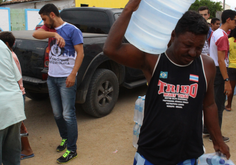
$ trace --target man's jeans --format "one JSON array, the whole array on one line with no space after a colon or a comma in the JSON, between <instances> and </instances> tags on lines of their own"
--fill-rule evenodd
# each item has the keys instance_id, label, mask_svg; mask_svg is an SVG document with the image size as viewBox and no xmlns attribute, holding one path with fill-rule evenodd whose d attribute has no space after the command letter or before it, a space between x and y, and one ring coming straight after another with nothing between
<instances>
[{"instance_id":1,"label":"man's jeans","mask_svg":"<svg viewBox=\"0 0 236 165\"><path fill-rule=\"evenodd\" d=\"M214 87L215 101L218 109L218 113L220 128L222 124L222 119L225 103L226 95L225 97L224 89L224 85L225 83L220 71L219 67L216 67L216 74L214 83Z\"/></svg>"},{"instance_id":2,"label":"man's jeans","mask_svg":"<svg viewBox=\"0 0 236 165\"><path fill-rule=\"evenodd\" d=\"M76 97L77 81L77 77L75 83L73 87L67 88L66 85L66 81L67 77L51 77L49 76L47 80L48 87L51 104L53 111L54 117L55 119L62 139L67 139L67 149L71 151L76 151L77 148L76 143L78 136L78 132L76 116L75 101Z\"/></svg>"},{"instance_id":3,"label":"man's jeans","mask_svg":"<svg viewBox=\"0 0 236 165\"><path fill-rule=\"evenodd\" d=\"M2 165L20 165L21 144L20 135L20 130L21 122L14 124L2 130L0 130L0 165L4 164Z\"/></svg>"}]
</instances>

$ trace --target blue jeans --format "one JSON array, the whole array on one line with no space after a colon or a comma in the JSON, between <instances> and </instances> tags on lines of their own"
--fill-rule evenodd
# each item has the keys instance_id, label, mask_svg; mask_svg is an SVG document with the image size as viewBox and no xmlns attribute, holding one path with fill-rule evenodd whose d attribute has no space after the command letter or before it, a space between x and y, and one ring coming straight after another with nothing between
<instances>
[{"instance_id":1,"label":"blue jeans","mask_svg":"<svg viewBox=\"0 0 236 165\"><path fill-rule=\"evenodd\" d=\"M4 164L2 165L20 165L21 144L20 135L20 130L21 122L14 124L2 130L0 130L0 165Z\"/></svg>"},{"instance_id":2,"label":"blue jeans","mask_svg":"<svg viewBox=\"0 0 236 165\"><path fill-rule=\"evenodd\" d=\"M76 116L75 101L76 97L77 81L77 77L75 83L73 87L67 88L66 85L66 81L67 77L52 77L48 76L47 82L51 104L53 111L54 117L59 130L60 135L63 139L67 139L67 149L71 151L76 151L77 148L76 143L78 136L78 132Z\"/></svg>"}]
</instances>

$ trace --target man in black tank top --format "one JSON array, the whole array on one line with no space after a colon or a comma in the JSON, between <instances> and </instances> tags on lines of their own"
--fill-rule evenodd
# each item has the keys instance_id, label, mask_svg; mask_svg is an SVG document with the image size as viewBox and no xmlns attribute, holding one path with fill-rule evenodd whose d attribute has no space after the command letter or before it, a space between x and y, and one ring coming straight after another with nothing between
<instances>
[{"instance_id":1,"label":"man in black tank top","mask_svg":"<svg viewBox=\"0 0 236 165\"><path fill-rule=\"evenodd\" d=\"M138 144L138 149L135 155L134 164L151 165L173 165L185 163L196 164L196 159L203 154L202 125L202 109L204 112L204 121L211 135L215 150L223 153L228 159L230 156L229 147L224 143L218 122L218 116L216 102L215 104L213 90L215 71L215 66L213 61L209 56L200 56L209 29L208 25L202 16L196 12L190 11L186 12L178 22L171 35L169 47L166 52L159 55L149 54L141 51L132 45L122 43L123 38L132 14L138 7L141 0L130 0L127 4L122 13L110 30L107 40L104 46L104 54L111 58L111 59L129 67L141 69L145 76L149 85L146 96L143 124L141 128Z\"/></svg>"}]
</instances>

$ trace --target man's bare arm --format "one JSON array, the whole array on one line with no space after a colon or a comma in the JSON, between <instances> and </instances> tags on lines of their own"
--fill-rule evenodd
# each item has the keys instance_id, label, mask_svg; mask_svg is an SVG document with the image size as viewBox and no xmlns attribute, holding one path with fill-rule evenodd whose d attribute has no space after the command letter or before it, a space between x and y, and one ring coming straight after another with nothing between
<instances>
[{"instance_id":1,"label":"man's bare arm","mask_svg":"<svg viewBox=\"0 0 236 165\"><path fill-rule=\"evenodd\" d=\"M141 51L132 45L128 43L122 43L123 38L128 25L132 14L138 7L141 0L130 0L127 4L122 13L113 25L110 31L107 39L104 46L104 53L112 59L124 65L135 68L142 69L144 65L145 61L145 53Z\"/></svg>"},{"instance_id":2,"label":"man's bare arm","mask_svg":"<svg viewBox=\"0 0 236 165\"><path fill-rule=\"evenodd\" d=\"M83 60L84 56L83 44L79 44L74 46L76 53L77 51L77 56L76 58L74 67L70 75L67 77L66 82L66 87L70 87L74 85L76 77L76 75L80 67Z\"/></svg>"},{"instance_id":3,"label":"man's bare arm","mask_svg":"<svg viewBox=\"0 0 236 165\"><path fill-rule=\"evenodd\" d=\"M229 160L230 155L229 151L229 147L224 143L221 132L218 119L218 113L216 104L214 98L214 83L216 68L215 70L215 65L213 61L210 57L206 56L203 55L205 71L206 71L207 83L208 81L207 91L204 100L203 104L204 118L204 123L208 129L208 131L209 131L213 141L214 149L217 151L219 151L225 155Z\"/></svg>"},{"instance_id":4,"label":"man's bare arm","mask_svg":"<svg viewBox=\"0 0 236 165\"><path fill-rule=\"evenodd\" d=\"M46 31L43 29L39 29L37 30L33 33L33 37L37 39L41 39L54 38L57 40L57 43L59 47L64 47L65 45L65 40L56 32L52 32Z\"/></svg>"},{"instance_id":5,"label":"man's bare arm","mask_svg":"<svg viewBox=\"0 0 236 165\"><path fill-rule=\"evenodd\" d=\"M224 79L229 78L228 75L226 65L224 60L225 58L225 51L218 51L218 61L221 74L223 78ZM226 95L228 95L232 93L232 89L231 86L230 81L225 81L224 91Z\"/></svg>"}]
</instances>

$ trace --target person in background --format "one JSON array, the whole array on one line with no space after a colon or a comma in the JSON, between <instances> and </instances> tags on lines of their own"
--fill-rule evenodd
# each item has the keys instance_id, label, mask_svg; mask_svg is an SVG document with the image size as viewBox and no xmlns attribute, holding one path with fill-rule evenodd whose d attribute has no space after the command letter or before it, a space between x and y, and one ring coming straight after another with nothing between
<instances>
[{"instance_id":1,"label":"person in background","mask_svg":"<svg viewBox=\"0 0 236 165\"><path fill-rule=\"evenodd\" d=\"M21 144L20 135L20 128L22 121L26 119L24 109L24 105L23 101L22 92L19 87L18 82L22 77L13 59L12 54L4 42L0 41L0 108L0 165L20 165Z\"/></svg>"},{"instance_id":2,"label":"person in background","mask_svg":"<svg viewBox=\"0 0 236 165\"><path fill-rule=\"evenodd\" d=\"M5 43L12 53L12 56L21 74L21 67L18 59L16 55L13 51L13 49L12 49L15 42L15 38L11 32L7 32L1 32L0 35L0 40L1 40ZM22 150L21 153L21 160L24 159L34 157L34 156L33 152L29 143L28 137L21 137ZM23 97L25 101L25 90L23 86L23 84L22 77L18 82L20 89L22 92ZM22 121L21 128L21 134L24 133L28 133L26 128L23 122Z\"/></svg>"},{"instance_id":3,"label":"person in background","mask_svg":"<svg viewBox=\"0 0 236 165\"><path fill-rule=\"evenodd\" d=\"M230 10L224 10L221 16L222 24L220 28L213 32L210 43L210 57L214 60L216 68L216 73L214 83L214 87L215 101L217 105L218 110L218 114L220 127L222 126L223 110L224 112L226 95L229 96L232 92L232 90L229 78L227 71L227 66L226 62L228 57L229 44L227 32L230 29L234 29L236 25L236 11ZM229 141L228 137L221 136L225 142ZM211 137L209 139L211 142Z\"/></svg>"},{"instance_id":4,"label":"person in background","mask_svg":"<svg viewBox=\"0 0 236 165\"><path fill-rule=\"evenodd\" d=\"M212 18L211 21L211 27L212 31L213 31L217 30L220 26L220 19L216 18Z\"/></svg>"},{"instance_id":5,"label":"person in background","mask_svg":"<svg viewBox=\"0 0 236 165\"><path fill-rule=\"evenodd\" d=\"M83 46L83 39L82 32L78 28L73 25L63 21L59 14L57 7L53 4L46 4L40 9L39 13L41 17L44 22L44 25L33 33L33 37L37 39L44 39L49 38L50 51L49 54L49 66L48 77L47 82L49 91L49 95L54 116L56 122L59 130L60 135L62 139L61 144L57 147L56 151L61 152L67 148L67 152L57 159L57 163L66 163L77 156L77 147L76 143L78 136L78 130L77 125L75 104L77 84L77 73L80 67L83 60L84 55Z\"/></svg>"},{"instance_id":6,"label":"person in background","mask_svg":"<svg viewBox=\"0 0 236 165\"><path fill-rule=\"evenodd\" d=\"M213 138L214 149L223 153L228 159L230 156L229 149L223 140L218 121L217 112L217 107L214 100L214 86L215 66L213 61L209 56L201 55L202 50L209 30L209 26L203 17L194 11L187 11L179 20L171 35L171 43L165 52L161 54L153 54L145 53L129 43L122 43L124 36L133 12L136 11L141 0L129 0L121 14L111 28L103 48L104 54L113 60L126 66L142 70L148 82L148 87L146 95L145 104L143 126L142 124L138 143L138 147L133 164L136 165L179 165L184 164L193 165L197 163L197 158L203 154L202 123L202 110L204 111L205 123Z\"/></svg>"},{"instance_id":7,"label":"person in background","mask_svg":"<svg viewBox=\"0 0 236 165\"><path fill-rule=\"evenodd\" d=\"M232 30L230 35L229 38L229 64L228 69L227 69L230 82L232 90L234 91L236 83L236 29ZM234 93L232 92L229 96L228 94L227 105L225 106L225 110L227 111L231 111L232 102L233 96Z\"/></svg>"},{"instance_id":8,"label":"person in background","mask_svg":"<svg viewBox=\"0 0 236 165\"><path fill-rule=\"evenodd\" d=\"M216 18L212 18L211 21L211 25L212 31L210 37L208 39L208 45L210 45L210 40L212 35L214 31L218 29L220 26L220 19Z\"/></svg>"},{"instance_id":9,"label":"person in background","mask_svg":"<svg viewBox=\"0 0 236 165\"><path fill-rule=\"evenodd\" d=\"M210 18L210 14L209 9L207 6L201 6L200 8L199 6L198 12L206 21ZM208 42L212 32L212 30L210 26L208 33L207 38L205 42L204 46L202 50L202 53L200 54L205 55L209 55L209 44Z\"/></svg>"}]
</instances>

